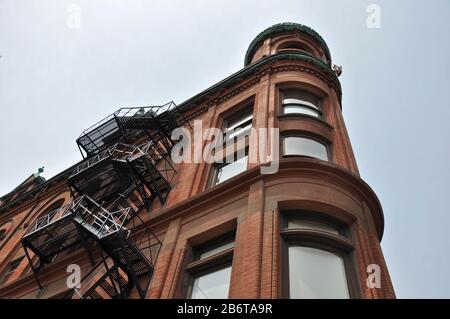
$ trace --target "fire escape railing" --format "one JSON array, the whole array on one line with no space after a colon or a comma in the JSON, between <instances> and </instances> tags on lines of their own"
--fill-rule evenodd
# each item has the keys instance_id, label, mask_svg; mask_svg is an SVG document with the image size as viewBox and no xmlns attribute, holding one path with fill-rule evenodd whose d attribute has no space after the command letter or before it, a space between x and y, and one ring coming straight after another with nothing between
<instances>
[{"instance_id":1,"label":"fire escape railing","mask_svg":"<svg viewBox=\"0 0 450 319\"><path fill-rule=\"evenodd\" d=\"M59 220L74 212L74 211L81 201L84 200L84 197L79 197L70 203L63 206L45 215L40 217L34 222L30 226L23 237L26 237L38 231L43 229L52 223L56 223Z\"/></svg>"}]
</instances>

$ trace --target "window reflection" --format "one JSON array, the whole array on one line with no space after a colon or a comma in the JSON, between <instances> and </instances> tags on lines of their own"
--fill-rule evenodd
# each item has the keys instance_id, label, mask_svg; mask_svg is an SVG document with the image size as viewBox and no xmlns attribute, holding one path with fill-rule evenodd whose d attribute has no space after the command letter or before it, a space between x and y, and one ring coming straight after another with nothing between
<instances>
[{"instance_id":1,"label":"window reflection","mask_svg":"<svg viewBox=\"0 0 450 319\"><path fill-rule=\"evenodd\" d=\"M308 92L301 90L287 90L282 92L282 108L284 114L303 114L321 118L322 114L320 99L314 95Z\"/></svg>"},{"instance_id":2,"label":"window reflection","mask_svg":"<svg viewBox=\"0 0 450 319\"><path fill-rule=\"evenodd\" d=\"M214 183L214 185L221 183L247 170L248 155L243 157L231 163L227 163L217 167L216 176Z\"/></svg>"},{"instance_id":3,"label":"window reflection","mask_svg":"<svg viewBox=\"0 0 450 319\"><path fill-rule=\"evenodd\" d=\"M327 150L327 146L313 139L305 137L295 136L290 137L284 137L284 155L295 155L308 156L318 158L324 160L329 160L328 152Z\"/></svg>"},{"instance_id":4,"label":"window reflection","mask_svg":"<svg viewBox=\"0 0 450 319\"><path fill-rule=\"evenodd\" d=\"M212 272L205 275L194 278L193 289L192 287L191 298L194 299L224 299L228 298L229 285L231 276L231 264L229 266Z\"/></svg>"},{"instance_id":5,"label":"window reflection","mask_svg":"<svg viewBox=\"0 0 450 319\"><path fill-rule=\"evenodd\" d=\"M295 299L348 299L350 296L347 281L343 256L327 251L314 248L298 246L291 246L288 248L289 260L289 288L290 298Z\"/></svg>"}]
</instances>

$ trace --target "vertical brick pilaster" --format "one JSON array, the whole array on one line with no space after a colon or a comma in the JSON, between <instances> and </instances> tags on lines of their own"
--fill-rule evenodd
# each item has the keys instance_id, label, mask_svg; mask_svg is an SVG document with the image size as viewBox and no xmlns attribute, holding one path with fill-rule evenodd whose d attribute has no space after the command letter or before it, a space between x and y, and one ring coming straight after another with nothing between
<instances>
[{"instance_id":1,"label":"vertical brick pilaster","mask_svg":"<svg viewBox=\"0 0 450 319\"><path fill-rule=\"evenodd\" d=\"M147 298L161 298L163 289L172 259L179 234L181 226L181 219L178 218L170 223L165 236L161 250L156 263L155 270L150 288L147 294Z\"/></svg>"},{"instance_id":2,"label":"vertical brick pilaster","mask_svg":"<svg viewBox=\"0 0 450 319\"><path fill-rule=\"evenodd\" d=\"M264 213L264 217L262 259L261 286L260 297L265 299L276 298L277 294L276 289L278 282L277 267L277 247L276 230L275 213L271 211Z\"/></svg>"},{"instance_id":3,"label":"vertical brick pilaster","mask_svg":"<svg viewBox=\"0 0 450 319\"><path fill-rule=\"evenodd\" d=\"M236 238L236 252L233 263L233 277L232 282L233 286L230 296L233 298L260 298L263 239L264 213L263 215L264 205L264 185L263 181L259 181L250 186L248 205L248 211L239 217L238 224L239 222Z\"/></svg>"},{"instance_id":4,"label":"vertical brick pilaster","mask_svg":"<svg viewBox=\"0 0 450 319\"><path fill-rule=\"evenodd\" d=\"M269 107L270 89L270 77L267 73L265 76L261 77L259 87L259 91L255 99L254 107L253 112L253 127L256 131L257 135L250 140L249 151L250 155L249 168L255 167L261 163L263 159L259 158L260 154L259 146L259 142L260 144L258 130L260 128L267 128L268 124ZM269 146L267 142L266 148L267 150Z\"/></svg>"}]
</instances>

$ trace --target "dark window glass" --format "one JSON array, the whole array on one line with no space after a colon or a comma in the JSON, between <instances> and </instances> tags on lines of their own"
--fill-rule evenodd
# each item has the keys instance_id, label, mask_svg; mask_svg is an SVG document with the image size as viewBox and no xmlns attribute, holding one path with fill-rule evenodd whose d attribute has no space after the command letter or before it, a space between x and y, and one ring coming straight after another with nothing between
<instances>
[{"instance_id":1,"label":"dark window glass","mask_svg":"<svg viewBox=\"0 0 450 319\"><path fill-rule=\"evenodd\" d=\"M307 46L302 43L296 42L292 43L288 43L281 46L278 51L281 52L286 51L290 51L292 50L304 52L311 54L310 50Z\"/></svg>"},{"instance_id":2,"label":"dark window glass","mask_svg":"<svg viewBox=\"0 0 450 319\"><path fill-rule=\"evenodd\" d=\"M6 239L6 229L1 229L0 232L0 241L2 241L5 237Z\"/></svg>"},{"instance_id":3,"label":"dark window glass","mask_svg":"<svg viewBox=\"0 0 450 319\"><path fill-rule=\"evenodd\" d=\"M340 234L339 228L332 225L328 223L322 222L318 220L307 219L297 218L288 218L288 220L287 225L288 229L309 229L322 231L327 232L338 235Z\"/></svg>"},{"instance_id":4,"label":"dark window glass","mask_svg":"<svg viewBox=\"0 0 450 319\"><path fill-rule=\"evenodd\" d=\"M10 262L0 280L0 285L7 282L7 281L11 276L20 264L24 257L25 256L22 256Z\"/></svg>"}]
</instances>

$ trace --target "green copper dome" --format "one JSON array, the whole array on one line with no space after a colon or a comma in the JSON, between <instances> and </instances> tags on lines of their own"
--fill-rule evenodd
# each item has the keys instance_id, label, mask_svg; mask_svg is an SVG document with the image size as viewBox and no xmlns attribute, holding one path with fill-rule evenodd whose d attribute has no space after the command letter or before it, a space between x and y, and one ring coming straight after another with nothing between
<instances>
[{"instance_id":1,"label":"green copper dome","mask_svg":"<svg viewBox=\"0 0 450 319\"><path fill-rule=\"evenodd\" d=\"M245 66L249 65L251 60L252 56L261 43L267 38L276 34L289 31L298 31L308 35L315 39L324 50L325 52L328 63L331 65L331 55L328 47L326 43L322 37L315 31L309 27L301 24L289 22L285 22L274 25L266 29L256 36L256 37L251 43L246 53L245 58L244 64Z\"/></svg>"}]
</instances>

